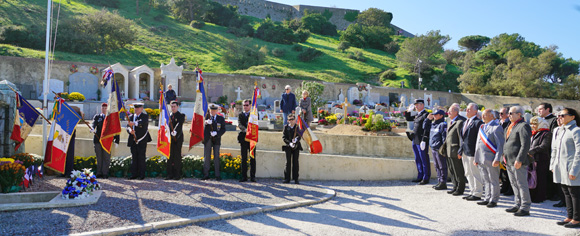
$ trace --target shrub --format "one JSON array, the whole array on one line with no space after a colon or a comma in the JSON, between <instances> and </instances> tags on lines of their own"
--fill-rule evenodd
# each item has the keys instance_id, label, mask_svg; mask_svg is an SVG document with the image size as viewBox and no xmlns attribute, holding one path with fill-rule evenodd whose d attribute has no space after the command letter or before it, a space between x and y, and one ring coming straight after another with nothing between
<instances>
[{"instance_id":1,"label":"shrub","mask_svg":"<svg viewBox=\"0 0 580 236\"><path fill-rule=\"evenodd\" d=\"M247 24L245 24L240 27L229 27L227 31L229 33L233 34L237 37L250 37L254 36L254 29L251 25Z\"/></svg>"},{"instance_id":2,"label":"shrub","mask_svg":"<svg viewBox=\"0 0 580 236\"><path fill-rule=\"evenodd\" d=\"M298 52L304 51L303 50L303 46L298 44L294 44L292 47L292 50Z\"/></svg>"},{"instance_id":3,"label":"shrub","mask_svg":"<svg viewBox=\"0 0 580 236\"><path fill-rule=\"evenodd\" d=\"M391 37L392 33L391 29L387 27L375 26L367 26L356 23L348 26L346 30L342 34L340 38L341 41L347 41L353 46L361 48L372 48L382 50L384 49L384 45L392 41Z\"/></svg>"},{"instance_id":4,"label":"shrub","mask_svg":"<svg viewBox=\"0 0 580 236\"><path fill-rule=\"evenodd\" d=\"M359 61L364 62L366 61L366 59L361 51L357 51L353 53L351 53L347 56L350 60L351 59Z\"/></svg>"},{"instance_id":5,"label":"shrub","mask_svg":"<svg viewBox=\"0 0 580 236\"><path fill-rule=\"evenodd\" d=\"M396 73L392 70L387 70L380 74L380 81L383 83L387 82L389 80L395 80L397 77Z\"/></svg>"},{"instance_id":6,"label":"shrub","mask_svg":"<svg viewBox=\"0 0 580 236\"><path fill-rule=\"evenodd\" d=\"M294 33L291 29L275 23L269 19L265 19L260 25L256 31L255 36L257 38L270 42L284 44L291 44L299 41Z\"/></svg>"},{"instance_id":7,"label":"shrub","mask_svg":"<svg viewBox=\"0 0 580 236\"><path fill-rule=\"evenodd\" d=\"M284 49L278 48L274 48L272 51L272 55L276 57L283 57L285 55L286 51Z\"/></svg>"},{"instance_id":8,"label":"shrub","mask_svg":"<svg viewBox=\"0 0 580 236\"><path fill-rule=\"evenodd\" d=\"M291 19L293 20L287 20L283 21L283 25L295 31L296 31L301 28L302 28L302 22L300 20L296 19Z\"/></svg>"},{"instance_id":9,"label":"shrub","mask_svg":"<svg viewBox=\"0 0 580 236\"><path fill-rule=\"evenodd\" d=\"M222 62L231 68L236 70L241 69L246 69L252 66L263 64L265 60L265 55L259 51L256 45L250 45L251 42L249 38L245 38L245 39L229 41L226 46L226 51L221 59Z\"/></svg>"},{"instance_id":10,"label":"shrub","mask_svg":"<svg viewBox=\"0 0 580 236\"><path fill-rule=\"evenodd\" d=\"M311 35L310 31L306 29L299 29L294 32L295 37L298 39L298 42L303 43L305 43Z\"/></svg>"},{"instance_id":11,"label":"shrub","mask_svg":"<svg viewBox=\"0 0 580 236\"><path fill-rule=\"evenodd\" d=\"M194 20L190 22L190 26L193 28L200 29L204 27L205 26L205 22L196 20Z\"/></svg>"},{"instance_id":12,"label":"shrub","mask_svg":"<svg viewBox=\"0 0 580 236\"><path fill-rule=\"evenodd\" d=\"M73 92L69 94L68 97L69 100L73 100L84 101L85 99L84 95L78 92Z\"/></svg>"},{"instance_id":13,"label":"shrub","mask_svg":"<svg viewBox=\"0 0 580 236\"><path fill-rule=\"evenodd\" d=\"M118 9L120 5L120 0L85 0L86 3L94 5L101 6L109 8L114 8Z\"/></svg>"},{"instance_id":14,"label":"shrub","mask_svg":"<svg viewBox=\"0 0 580 236\"><path fill-rule=\"evenodd\" d=\"M266 56L268 55L269 51L267 47L268 46L262 46L259 50L259 52Z\"/></svg>"},{"instance_id":15,"label":"shrub","mask_svg":"<svg viewBox=\"0 0 580 236\"><path fill-rule=\"evenodd\" d=\"M324 53L316 49L309 47L304 51L302 52L298 55L298 58L300 61L307 62L311 61L320 56Z\"/></svg>"},{"instance_id":16,"label":"shrub","mask_svg":"<svg viewBox=\"0 0 580 236\"><path fill-rule=\"evenodd\" d=\"M345 41L341 41L337 47L337 50L341 50L339 51L343 52L349 48L350 48L350 43Z\"/></svg>"},{"instance_id":17,"label":"shrub","mask_svg":"<svg viewBox=\"0 0 580 236\"><path fill-rule=\"evenodd\" d=\"M22 26L12 25L8 25L0 28L0 43L4 43L27 48L40 49L44 49L44 39L42 35L42 30L38 29L38 26L32 26L29 28Z\"/></svg>"},{"instance_id":18,"label":"shrub","mask_svg":"<svg viewBox=\"0 0 580 236\"><path fill-rule=\"evenodd\" d=\"M390 42L384 45L384 49L385 51L390 53L395 54L399 51L400 47L400 46L397 42L393 41Z\"/></svg>"},{"instance_id":19,"label":"shrub","mask_svg":"<svg viewBox=\"0 0 580 236\"><path fill-rule=\"evenodd\" d=\"M358 14L359 16L359 11L347 11L345 15L344 14L344 19L350 22L352 22L356 21Z\"/></svg>"},{"instance_id":20,"label":"shrub","mask_svg":"<svg viewBox=\"0 0 580 236\"><path fill-rule=\"evenodd\" d=\"M217 2L210 1L208 10L203 14L202 19L205 21L219 25L224 26L230 26L230 22L234 19L238 17L238 12L237 14L238 6L233 6L229 4L225 6Z\"/></svg>"},{"instance_id":21,"label":"shrub","mask_svg":"<svg viewBox=\"0 0 580 236\"><path fill-rule=\"evenodd\" d=\"M307 29L311 32L320 34L325 35L333 36L338 34L337 33L336 26L328 21L328 19L321 14L319 13L310 13L301 18L302 28Z\"/></svg>"}]
</instances>

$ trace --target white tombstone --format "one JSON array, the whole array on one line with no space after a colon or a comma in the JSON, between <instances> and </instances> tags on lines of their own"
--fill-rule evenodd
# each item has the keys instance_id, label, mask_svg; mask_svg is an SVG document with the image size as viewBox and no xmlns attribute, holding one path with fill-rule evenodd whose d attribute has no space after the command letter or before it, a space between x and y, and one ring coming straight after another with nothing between
<instances>
[{"instance_id":1,"label":"white tombstone","mask_svg":"<svg viewBox=\"0 0 580 236\"><path fill-rule=\"evenodd\" d=\"M341 87L340 92L338 96L338 100L336 101L344 101L345 98L343 93L343 89Z\"/></svg>"},{"instance_id":2,"label":"white tombstone","mask_svg":"<svg viewBox=\"0 0 580 236\"><path fill-rule=\"evenodd\" d=\"M429 108L433 108L433 98L432 94L424 94L424 99L425 107Z\"/></svg>"},{"instance_id":3,"label":"white tombstone","mask_svg":"<svg viewBox=\"0 0 580 236\"><path fill-rule=\"evenodd\" d=\"M554 111L557 112L559 112L563 110L564 108L564 106L560 105L558 105L554 107Z\"/></svg>"},{"instance_id":4,"label":"white tombstone","mask_svg":"<svg viewBox=\"0 0 580 236\"><path fill-rule=\"evenodd\" d=\"M365 105L363 105L359 110L359 114L367 114L372 110L369 108Z\"/></svg>"},{"instance_id":5,"label":"white tombstone","mask_svg":"<svg viewBox=\"0 0 580 236\"><path fill-rule=\"evenodd\" d=\"M351 103L353 103L355 99L356 100L360 99L360 90L359 92L358 87L352 87L347 90L348 95L348 101Z\"/></svg>"},{"instance_id":6,"label":"white tombstone","mask_svg":"<svg viewBox=\"0 0 580 236\"><path fill-rule=\"evenodd\" d=\"M380 102L380 94L378 93L370 93L370 94L367 98L367 105L374 105Z\"/></svg>"},{"instance_id":7,"label":"white tombstone","mask_svg":"<svg viewBox=\"0 0 580 236\"><path fill-rule=\"evenodd\" d=\"M171 58L170 63L166 65L165 66L162 62L160 67L161 71L161 77L166 79L165 80L165 86L169 85L167 84L172 84L173 89L176 93L176 96L180 96L179 91L180 91L179 86L180 85L179 80L183 78L182 74L183 70L183 65L179 66L176 65L174 58Z\"/></svg>"},{"instance_id":8,"label":"white tombstone","mask_svg":"<svg viewBox=\"0 0 580 236\"><path fill-rule=\"evenodd\" d=\"M128 98L133 99L141 99L140 95L141 91L140 92L141 84L141 77L148 77L144 81L146 84L144 91L149 90L149 99L153 101L155 96L154 83L154 71L146 65L141 66L137 67L130 71L129 76L129 89ZM166 85L168 84L166 81Z\"/></svg>"},{"instance_id":9,"label":"white tombstone","mask_svg":"<svg viewBox=\"0 0 580 236\"><path fill-rule=\"evenodd\" d=\"M242 92L244 91L242 91L240 86L239 85L235 91L237 94L237 96L236 101L240 101L242 100L240 96L241 91Z\"/></svg>"},{"instance_id":10,"label":"white tombstone","mask_svg":"<svg viewBox=\"0 0 580 236\"><path fill-rule=\"evenodd\" d=\"M411 93L410 98L408 101L409 105L410 104L414 103L415 99L413 95L413 93Z\"/></svg>"},{"instance_id":11,"label":"white tombstone","mask_svg":"<svg viewBox=\"0 0 580 236\"><path fill-rule=\"evenodd\" d=\"M274 105L273 107L275 112L277 112L281 110L280 107L280 102L282 101L278 100L276 100L274 101Z\"/></svg>"},{"instance_id":12,"label":"white tombstone","mask_svg":"<svg viewBox=\"0 0 580 236\"><path fill-rule=\"evenodd\" d=\"M51 80L45 81L43 82L44 86L47 86L47 82L48 82L48 93L47 98L52 101L54 96L55 95L51 92L60 93L62 93L64 90L64 82L60 80L56 79L49 79ZM43 99L44 97L44 93L43 95L41 91L39 96L38 99Z\"/></svg>"},{"instance_id":13,"label":"white tombstone","mask_svg":"<svg viewBox=\"0 0 580 236\"><path fill-rule=\"evenodd\" d=\"M103 75L107 70L112 69L114 76L118 76L123 78L123 82L122 84L118 84L120 91L121 89L122 98L124 99L128 98L126 96L129 92L129 70L121 64L120 63L116 63L106 68L101 71L101 79ZM101 101L105 102L108 101L109 95L111 91L112 80L108 82L106 87L102 89L102 92Z\"/></svg>"},{"instance_id":14,"label":"white tombstone","mask_svg":"<svg viewBox=\"0 0 580 236\"><path fill-rule=\"evenodd\" d=\"M533 115L529 113L525 113L524 115L524 119L525 119L527 123L529 123L531 119L533 116Z\"/></svg>"},{"instance_id":15,"label":"white tombstone","mask_svg":"<svg viewBox=\"0 0 580 236\"><path fill-rule=\"evenodd\" d=\"M344 110L339 108L336 108L333 113L338 115L339 114L342 116L344 112Z\"/></svg>"}]
</instances>

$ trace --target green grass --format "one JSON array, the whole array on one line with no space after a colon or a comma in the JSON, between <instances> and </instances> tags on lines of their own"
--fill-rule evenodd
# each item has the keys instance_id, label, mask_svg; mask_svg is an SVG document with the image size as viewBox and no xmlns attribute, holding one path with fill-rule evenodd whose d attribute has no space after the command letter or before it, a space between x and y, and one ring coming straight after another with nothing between
<instances>
[{"instance_id":1,"label":"green grass","mask_svg":"<svg viewBox=\"0 0 580 236\"><path fill-rule=\"evenodd\" d=\"M215 73L241 74L349 83L364 82L379 85L378 74L389 69L395 69L398 79L394 81L389 81L386 85L396 87L400 86L400 81L407 81L409 77L409 71L397 67L397 62L394 55L379 50L351 48L343 53L336 50L339 42L338 37L331 37L313 34L303 46L313 47L323 52L322 56L310 62L302 62L297 59L299 53L291 50L292 45L285 45L266 42L258 39L252 39L252 43L260 47L266 46L270 51L275 48L280 48L286 50L286 54L282 58L275 57L269 53L266 58L265 65L256 66L243 70L232 70L221 62L220 58L225 51L225 47L228 41L237 39L234 35L225 32L228 28L208 23L201 29L195 29L186 24L178 22L165 12L152 8L148 14L143 13L136 15L135 0L121 0L121 5L118 11L120 15L135 22L137 26L138 38L133 44L119 50L103 55L84 55L62 52L57 48L54 56L56 60L74 61L106 64L119 62L126 65L136 66L145 64L151 67L159 67L161 63L167 63L174 56L178 64L186 64L186 70L192 70L197 62L204 71ZM0 25L16 24L29 26L33 24L45 25L46 17L46 0L4 0L0 5ZM55 2L55 16L59 3L61 4L60 15L60 20L83 14L99 11L101 7L86 4L81 0L60 0ZM0 55L5 55L36 58L43 58L45 52L0 44ZM361 62L347 58L349 52L362 51L367 62ZM151 32L150 27L158 27L163 25L167 26L169 30L162 32ZM166 15L162 21L156 21L152 18L160 14ZM403 38L399 36L393 36L397 42L402 42ZM259 19L250 17L251 22L258 23ZM406 87L411 83L406 82Z\"/></svg>"}]
</instances>

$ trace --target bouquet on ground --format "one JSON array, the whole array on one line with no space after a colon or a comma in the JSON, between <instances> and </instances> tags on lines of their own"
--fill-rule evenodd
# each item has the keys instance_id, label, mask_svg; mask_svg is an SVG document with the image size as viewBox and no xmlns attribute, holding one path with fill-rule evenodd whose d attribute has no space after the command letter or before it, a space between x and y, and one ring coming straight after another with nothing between
<instances>
[{"instance_id":1,"label":"bouquet on ground","mask_svg":"<svg viewBox=\"0 0 580 236\"><path fill-rule=\"evenodd\" d=\"M81 171L73 170L71 174L71 178L68 180L66 185L62 192L62 199L80 199L85 198L91 195L93 191L101 189L101 188L93 172L89 169L86 168Z\"/></svg>"}]
</instances>

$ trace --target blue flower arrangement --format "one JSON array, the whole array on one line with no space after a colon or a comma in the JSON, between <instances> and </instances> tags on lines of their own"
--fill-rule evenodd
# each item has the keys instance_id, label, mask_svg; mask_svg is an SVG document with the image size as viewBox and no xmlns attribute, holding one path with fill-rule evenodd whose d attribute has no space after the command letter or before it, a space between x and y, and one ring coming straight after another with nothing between
<instances>
[{"instance_id":1,"label":"blue flower arrangement","mask_svg":"<svg viewBox=\"0 0 580 236\"><path fill-rule=\"evenodd\" d=\"M62 192L62 199L78 199L85 198L91 195L93 191L101 189L101 188L94 174L92 173L90 168L86 168L81 171L74 170L71 174L71 178L67 182Z\"/></svg>"}]
</instances>

